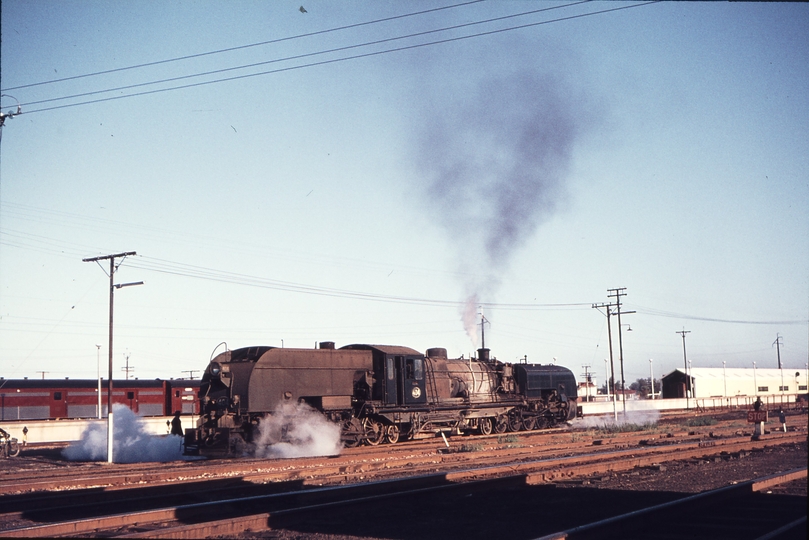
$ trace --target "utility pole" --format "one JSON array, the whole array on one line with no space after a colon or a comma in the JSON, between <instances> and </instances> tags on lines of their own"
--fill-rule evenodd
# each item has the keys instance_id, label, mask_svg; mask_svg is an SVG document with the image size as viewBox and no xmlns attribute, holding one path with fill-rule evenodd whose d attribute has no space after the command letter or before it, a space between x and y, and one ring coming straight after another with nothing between
<instances>
[{"instance_id":1,"label":"utility pole","mask_svg":"<svg viewBox=\"0 0 809 540\"><path fill-rule=\"evenodd\" d=\"M489 322L484 316L481 307L481 314L480 312L481 320L481 348L485 350L485 324Z\"/></svg>"},{"instance_id":2,"label":"utility pole","mask_svg":"<svg viewBox=\"0 0 809 540\"><path fill-rule=\"evenodd\" d=\"M198 370L183 370L182 373L187 373L189 374L189 378L190 380L194 380L194 373L196 373L200 371Z\"/></svg>"},{"instance_id":3,"label":"utility pole","mask_svg":"<svg viewBox=\"0 0 809 540\"><path fill-rule=\"evenodd\" d=\"M691 384L686 353L686 334L691 332L689 331L685 331L683 327L683 331L674 332L680 334L681 334L683 343L684 365L685 372L686 376L686 387L685 391L686 395L686 408L690 409L689 400L691 388Z\"/></svg>"},{"instance_id":4,"label":"utility pole","mask_svg":"<svg viewBox=\"0 0 809 540\"><path fill-rule=\"evenodd\" d=\"M608 297L616 299L616 308L618 320L619 340L619 357L621 372L622 406L624 415L626 415L625 388L626 388L625 382L622 343L621 308L620 296L626 296L625 287L622 288L608 289L608 292L615 294L608 294ZM628 311L623 314L630 314L635 313L635 311Z\"/></svg>"},{"instance_id":5,"label":"utility pole","mask_svg":"<svg viewBox=\"0 0 809 540\"><path fill-rule=\"evenodd\" d=\"M45 378L45 374L46 374L50 373L46 371L38 371L36 372L42 375L42 380L46 379Z\"/></svg>"},{"instance_id":6,"label":"utility pole","mask_svg":"<svg viewBox=\"0 0 809 540\"><path fill-rule=\"evenodd\" d=\"M102 390L101 386L100 363L100 352L101 344L96 344L97 350L97 394L98 392L97 416L99 420L102 418Z\"/></svg>"},{"instance_id":7,"label":"utility pole","mask_svg":"<svg viewBox=\"0 0 809 540\"><path fill-rule=\"evenodd\" d=\"M603 304L593 304L592 308L597 309L606 308L607 323L608 329L609 352L610 358L610 368L613 387L613 403L614 421L617 421L616 394L615 396L615 375L613 353L611 335L611 325L610 320L612 304ZM608 379L607 384L607 393L609 397L609 386L610 382Z\"/></svg>"},{"instance_id":8,"label":"utility pole","mask_svg":"<svg viewBox=\"0 0 809 540\"><path fill-rule=\"evenodd\" d=\"M782 365L780 355L780 347L783 343L782 339L784 339L779 335L781 334L777 334L777 338L773 343L774 346L776 346L777 350L778 365L778 369L782 369Z\"/></svg>"},{"instance_id":9,"label":"utility pole","mask_svg":"<svg viewBox=\"0 0 809 540\"><path fill-rule=\"evenodd\" d=\"M584 378L586 386L585 390L586 396L586 401L589 402L590 400L590 390L591 376L589 371L590 365L586 364L581 366L585 369Z\"/></svg>"},{"instance_id":10,"label":"utility pole","mask_svg":"<svg viewBox=\"0 0 809 540\"><path fill-rule=\"evenodd\" d=\"M114 284L114 274L116 270L127 256L133 256L137 253L133 251L91 258L85 258L82 262L95 262L103 269L99 261L106 260L110 260L109 279L109 324L108 347L108 392L107 399L108 411L107 434L107 448L108 452L107 459L107 463L113 463L113 412L112 408L113 392L113 318L114 290L117 288L144 284L140 282L121 284ZM122 259L116 267L115 260L117 259Z\"/></svg>"},{"instance_id":11,"label":"utility pole","mask_svg":"<svg viewBox=\"0 0 809 540\"><path fill-rule=\"evenodd\" d=\"M2 96L11 98L17 101L17 105L16 112L11 112L5 113L0 110L0 130L4 125L6 118L12 118L22 113L21 109L21 105L20 105L18 100L12 96L7 94L2 94Z\"/></svg>"},{"instance_id":12,"label":"utility pole","mask_svg":"<svg viewBox=\"0 0 809 540\"><path fill-rule=\"evenodd\" d=\"M122 371L124 371L126 380L129 380L129 374L130 372L134 372L135 368L129 366L129 361L130 355L128 352L124 354L125 358L125 367L122 367Z\"/></svg>"}]
</instances>

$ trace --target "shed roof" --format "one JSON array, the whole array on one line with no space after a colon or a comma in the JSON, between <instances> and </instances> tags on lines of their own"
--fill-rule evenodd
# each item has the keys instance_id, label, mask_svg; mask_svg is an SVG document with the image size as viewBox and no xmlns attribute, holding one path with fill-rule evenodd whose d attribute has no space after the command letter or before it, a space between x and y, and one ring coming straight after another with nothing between
<instances>
[{"instance_id":1,"label":"shed roof","mask_svg":"<svg viewBox=\"0 0 809 540\"><path fill-rule=\"evenodd\" d=\"M695 378L708 379L748 379L752 380L757 377L760 378L775 378L783 376L785 378L794 378L796 373L799 373L799 377L803 380L807 377L807 370L802 368L785 368L781 369L773 368L714 368L692 367L690 371L691 376ZM684 369L678 368L664 376L668 377L673 375L682 376L686 375Z\"/></svg>"}]
</instances>

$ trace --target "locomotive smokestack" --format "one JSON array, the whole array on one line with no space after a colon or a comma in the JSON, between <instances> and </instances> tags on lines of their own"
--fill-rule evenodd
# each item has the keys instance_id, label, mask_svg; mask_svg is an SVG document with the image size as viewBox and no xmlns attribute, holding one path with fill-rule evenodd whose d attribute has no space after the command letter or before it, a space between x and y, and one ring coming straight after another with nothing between
<instances>
[{"instance_id":1,"label":"locomotive smokestack","mask_svg":"<svg viewBox=\"0 0 809 540\"><path fill-rule=\"evenodd\" d=\"M490 349L486 348L482 348L478 349L478 359L481 361L488 362L490 359Z\"/></svg>"},{"instance_id":2,"label":"locomotive smokestack","mask_svg":"<svg viewBox=\"0 0 809 540\"><path fill-rule=\"evenodd\" d=\"M331 341L324 341L319 344L320 349L335 349L335 343Z\"/></svg>"}]
</instances>

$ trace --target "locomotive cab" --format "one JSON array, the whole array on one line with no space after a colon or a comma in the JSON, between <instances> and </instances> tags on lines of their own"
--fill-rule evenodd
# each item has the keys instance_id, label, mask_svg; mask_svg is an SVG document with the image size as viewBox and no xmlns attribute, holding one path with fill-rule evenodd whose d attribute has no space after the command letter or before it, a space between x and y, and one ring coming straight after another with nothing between
<instances>
[{"instance_id":1,"label":"locomotive cab","mask_svg":"<svg viewBox=\"0 0 809 540\"><path fill-rule=\"evenodd\" d=\"M427 404L426 377L424 356L417 351L407 347L362 345L356 344L343 347L341 349L366 350L372 351L373 357L373 368L375 376L371 393L373 400L381 402L386 406L403 406Z\"/></svg>"}]
</instances>

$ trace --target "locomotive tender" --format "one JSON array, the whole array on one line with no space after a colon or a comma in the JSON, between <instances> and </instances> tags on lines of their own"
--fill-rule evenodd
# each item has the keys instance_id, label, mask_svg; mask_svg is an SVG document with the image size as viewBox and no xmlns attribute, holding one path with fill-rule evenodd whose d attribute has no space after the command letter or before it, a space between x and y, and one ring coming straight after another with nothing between
<instances>
[{"instance_id":1,"label":"locomotive tender","mask_svg":"<svg viewBox=\"0 0 809 540\"><path fill-rule=\"evenodd\" d=\"M402 438L422 438L442 432L486 434L545 428L574 418L576 414L577 387L573 372L561 366L504 363L490 357L488 348L478 349L478 358L448 358L446 348L431 348L424 355L409 347L356 344L335 349L333 342L322 342L319 349L301 349L260 346L225 351L211 360L202 378L200 389L200 417L197 427L186 431L186 452L213 455L231 455L246 452L258 437L258 426L264 416L273 412L279 404L303 402L324 414L330 420L340 425L343 444L349 448L361 444L395 443Z\"/></svg>"}]
</instances>

